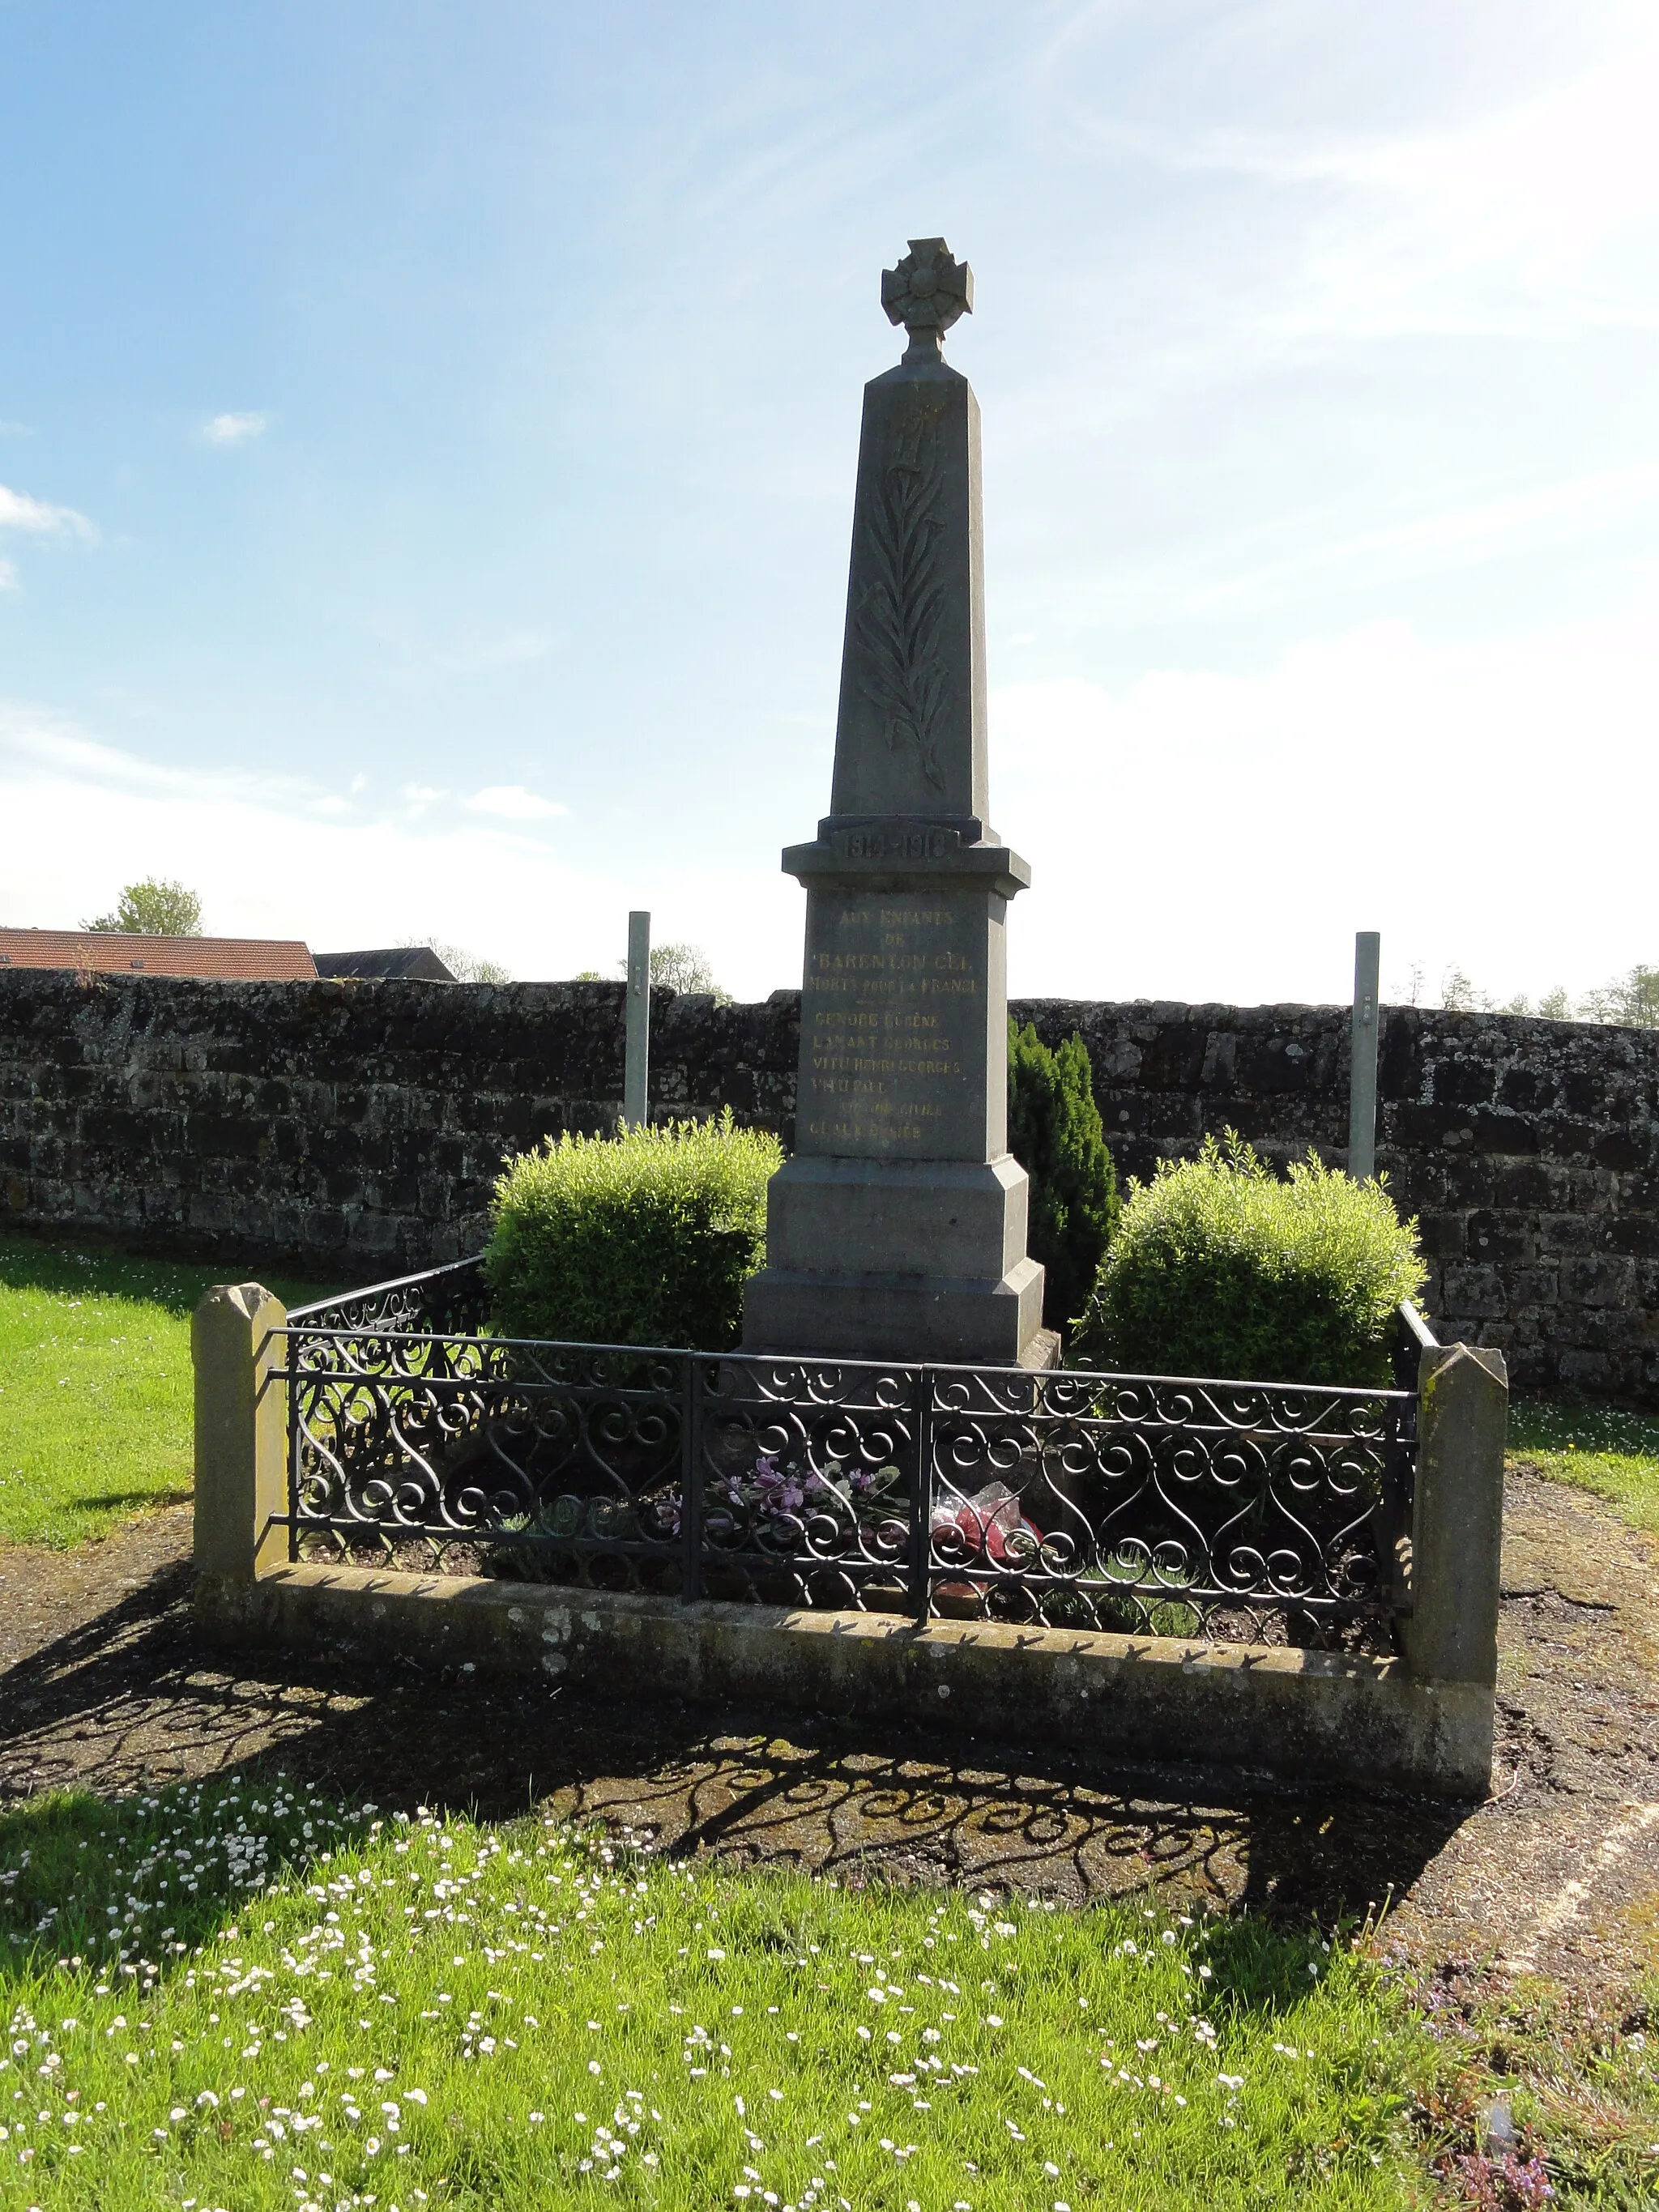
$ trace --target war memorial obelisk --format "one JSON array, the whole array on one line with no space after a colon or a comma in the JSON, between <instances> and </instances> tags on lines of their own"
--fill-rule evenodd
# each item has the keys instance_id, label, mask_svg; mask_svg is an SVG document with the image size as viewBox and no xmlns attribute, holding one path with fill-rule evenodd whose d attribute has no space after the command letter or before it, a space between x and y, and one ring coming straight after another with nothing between
<instances>
[{"instance_id":1,"label":"war memorial obelisk","mask_svg":"<svg viewBox=\"0 0 1659 2212\"><path fill-rule=\"evenodd\" d=\"M1006 1151L1006 909L1030 872L988 827L979 409L968 380L942 360L943 335L972 304L972 276L939 239L925 239L882 278L882 306L909 337L901 363L866 386L831 800L815 841L786 849L782 865L808 891L794 1153L769 1184L766 1267L751 1280L744 1307L746 1349L913 1361L1048 1364L1057 1340L1042 1330L1043 1269L1026 1254L1028 1177Z\"/></svg>"}]
</instances>

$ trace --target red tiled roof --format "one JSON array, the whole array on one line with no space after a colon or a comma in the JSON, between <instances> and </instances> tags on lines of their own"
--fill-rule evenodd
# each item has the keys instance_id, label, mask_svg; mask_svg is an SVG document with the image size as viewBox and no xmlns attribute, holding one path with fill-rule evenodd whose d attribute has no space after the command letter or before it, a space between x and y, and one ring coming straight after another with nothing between
<instances>
[{"instance_id":1,"label":"red tiled roof","mask_svg":"<svg viewBox=\"0 0 1659 2212\"><path fill-rule=\"evenodd\" d=\"M145 974L204 979L273 981L315 980L317 969L303 941L185 937L0 927L0 974L7 968L74 969L104 974Z\"/></svg>"}]
</instances>

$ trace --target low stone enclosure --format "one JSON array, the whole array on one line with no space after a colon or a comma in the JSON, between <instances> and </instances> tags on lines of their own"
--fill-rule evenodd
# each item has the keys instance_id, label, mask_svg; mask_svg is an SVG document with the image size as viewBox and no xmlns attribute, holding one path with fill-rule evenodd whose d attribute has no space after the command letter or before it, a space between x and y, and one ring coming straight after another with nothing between
<instances>
[{"instance_id":1,"label":"low stone enclosure","mask_svg":"<svg viewBox=\"0 0 1659 2212\"><path fill-rule=\"evenodd\" d=\"M612 1127L623 1098L621 984L223 983L17 971L0 975L0 1221L52 1234L107 1233L237 1270L280 1266L339 1283L426 1267L479 1249L501 1158L559 1131ZM1439 1334L1502 1350L1516 1387L1578 1385L1659 1404L1659 1032L1390 1006L1382 1015L1378 1160L1404 1212L1419 1214L1431 1275L1424 1302ZM1080 1030L1120 1173L1147 1175L1159 1155L1189 1156L1205 1133L1232 1124L1279 1162L1313 1146L1340 1165L1347 1137L1347 1011L1340 1007L1116 1004L1044 1000L1012 1005L1051 1044ZM657 1119L722 1109L793 1140L799 993L746 1006L653 993L651 1109Z\"/></svg>"},{"instance_id":2,"label":"low stone enclosure","mask_svg":"<svg viewBox=\"0 0 1659 2212\"><path fill-rule=\"evenodd\" d=\"M196 1314L196 1547L201 1616L226 1641L276 1637L542 1674L616 1698L681 1695L912 1718L975 1735L1055 1739L1115 1756L1480 1796L1491 1783L1506 1381L1501 1354L1437 1341L1413 1308L1401 1308L1398 1388L1347 1389L512 1341L489 1334L486 1285L471 1260L289 1313L257 1283L210 1291Z\"/></svg>"}]
</instances>

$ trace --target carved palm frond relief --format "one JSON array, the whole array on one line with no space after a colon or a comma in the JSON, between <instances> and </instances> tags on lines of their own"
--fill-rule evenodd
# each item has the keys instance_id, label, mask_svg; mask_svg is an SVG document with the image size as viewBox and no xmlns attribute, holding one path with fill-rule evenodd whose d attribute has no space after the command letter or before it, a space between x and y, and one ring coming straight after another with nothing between
<instances>
[{"instance_id":1,"label":"carved palm frond relief","mask_svg":"<svg viewBox=\"0 0 1659 2212\"><path fill-rule=\"evenodd\" d=\"M927 784L942 790L944 782L936 744L949 688L942 647L946 593L938 553L945 526L939 514L941 480L937 453L908 452L885 471L872 520L866 550L870 575L858 607L855 629L862 655L860 690L882 718L890 749L915 746Z\"/></svg>"}]
</instances>

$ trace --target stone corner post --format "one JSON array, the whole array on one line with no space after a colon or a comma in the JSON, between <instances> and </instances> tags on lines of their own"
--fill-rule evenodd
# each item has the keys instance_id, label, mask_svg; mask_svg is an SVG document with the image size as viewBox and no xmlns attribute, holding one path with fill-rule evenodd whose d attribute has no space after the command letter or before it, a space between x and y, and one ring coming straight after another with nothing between
<instances>
[{"instance_id":1,"label":"stone corner post","mask_svg":"<svg viewBox=\"0 0 1659 2212\"><path fill-rule=\"evenodd\" d=\"M287 1510L288 1391L277 1371L284 1366L287 1310L281 1300L257 1283L216 1285L206 1292L192 1316L195 1473L194 1554L198 1577L227 1583L248 1583L287 1557L287 1531L271 1520Z\"/></svg>"},{"instance_id":2,"label":"stone corner post","mask_svg":"<svg viewBox=\"0 0 1659 2212\"><path fill-rule=\"evenodd\" d=\"M1450 1734L1440 1753L1443 1780L1482 1795L1490 1787L1508 1399L1506 1363L1498 1351L1456 1344L1425 1347L1419 1370L1419 1440L1412 1539L1413 1613L1401 1623L1401 1649L1409 1675L1443 1695Z\"/></svg>"}]
</instances>

